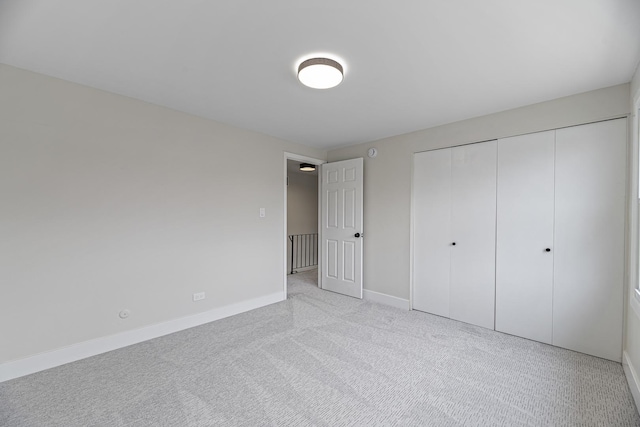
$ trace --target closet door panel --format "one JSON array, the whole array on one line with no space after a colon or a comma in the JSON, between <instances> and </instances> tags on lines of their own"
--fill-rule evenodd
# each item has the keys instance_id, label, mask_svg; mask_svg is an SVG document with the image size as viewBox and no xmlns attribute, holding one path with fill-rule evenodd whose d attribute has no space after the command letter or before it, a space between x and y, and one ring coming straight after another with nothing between
<instances>
[{"instance_id":1,"label":"closet door panel","mask_svg":"<svg viewBox=\"0 0 640 427\"><path fill-rule=\"evenodd\" d=\"M494 330L495 281L496 170L497 141L488 142L452 148L451 213L451 245L450 318L489 328Z\"/></svg>"},{"instance_id":2,"label":"closet door panel","mask_svg":"<svg viewBox=\"0 0 640 427\"><path fill-rule=\"evenodd\" d=\"M496 330L550 344L552 340L553 251L554 191L554 165L555 131L549 131L498 140L496 288Z\"/></svg>"},{"instance_id":3,"label":"closet door panel","mask_svg":"<svg viewBox=\"0 0 640 427\"><path fill-rule=\"evenodd\" d=\"M449 317L450 246L451 184L451 148L414 154L413 190L414 212L414 242L413 309Z\"/></svg>"},{"instance_id":4,"label":"closet door panel","mask_svg":"<svg viewBox=\"0 0 640 427\"><path fill-rule=\"evenodd\" d=\"M625 191L626 119L621 119L558 130L556 136L556 172L553 337L552 344L619 362L621 358L622 338Z\"/></svg>"}]
</instances>

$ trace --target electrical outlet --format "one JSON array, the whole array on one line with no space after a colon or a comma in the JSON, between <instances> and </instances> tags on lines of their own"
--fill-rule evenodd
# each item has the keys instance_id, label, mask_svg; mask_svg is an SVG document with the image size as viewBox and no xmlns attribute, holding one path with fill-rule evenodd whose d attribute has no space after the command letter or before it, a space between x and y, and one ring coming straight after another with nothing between
<instances>
[{"instance_id":1,"label":"electrical outlet","mask_svg":"<svg viewBox=\"0 0 640 427\"><path fill-rule=\"evenodd\" d=\"M205 299L205 292L201 292L197 293L194 293L193 296L193 302Z\"/></svg>"}]
</instances>

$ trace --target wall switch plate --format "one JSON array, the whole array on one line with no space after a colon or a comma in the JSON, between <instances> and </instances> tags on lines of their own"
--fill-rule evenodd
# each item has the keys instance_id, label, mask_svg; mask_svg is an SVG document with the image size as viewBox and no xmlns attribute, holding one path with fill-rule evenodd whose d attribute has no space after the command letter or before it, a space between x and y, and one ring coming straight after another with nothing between
<instances>
[{"instance_id":1,"label":"wall switch plate","mask_svg":"<svg viewBox=\"0 0 640 427\"><path fill-rule=\"evenodd\" d=\"M259 214L260 218L262 218L266 217L266 209L264 208L260 208L259 210Z\"/></svg>"},{"instance_id":2,"label":"wall switch plate","mask_svg":"<svg viewBox=\"0 0 640 427\"><path fill-rule=\"evenodd\" d=\"M193 302L205 299L205 292L201 292L197 293L194 293L193 296Z\"/></svg>"}]
</instances>

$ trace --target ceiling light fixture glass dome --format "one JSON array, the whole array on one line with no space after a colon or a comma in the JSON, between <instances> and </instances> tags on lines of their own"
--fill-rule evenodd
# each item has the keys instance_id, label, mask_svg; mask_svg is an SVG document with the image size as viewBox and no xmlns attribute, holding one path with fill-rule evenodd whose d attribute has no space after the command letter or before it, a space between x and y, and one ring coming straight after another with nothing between
<instances>
[{"instance_id":1,"label":"ceiling light fixture glass dome","mask_svg":"<svg viewBox=\"0 0 640 427\"><path fill-rule=\"evenodd\" d=\"M326 58L313 58L303 61L298 68L298 78L302 84L315 89L326 89L334 87L341 83L343 79L343 68L341 64L334 60Z\"/></svg>"},{"instance_id":2,"label":"ceiling light fixture glass dome","mask_svg":"<svg viewBox=\"0 0 640 427\"><path fill-rule=\"evenodd\" d=\"M316 167L315 165L307 163L301 163L299 168L301 172L302 171L308 172L315 171Z\"/></svg>"}]
</instances>

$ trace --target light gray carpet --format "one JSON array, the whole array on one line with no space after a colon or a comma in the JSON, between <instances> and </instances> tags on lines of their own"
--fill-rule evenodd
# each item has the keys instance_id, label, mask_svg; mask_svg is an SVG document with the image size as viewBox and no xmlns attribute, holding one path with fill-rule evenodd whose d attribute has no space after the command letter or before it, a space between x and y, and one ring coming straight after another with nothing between
<instances>
[{"instance_id":1,"label":"light gray carpet","mask_svg":"<svg viewBox=\"0 0 640 427\"><path fill-rule=\"evenodd\" d=\"M319 290L308 283L317 274L313 271L292 276L288 301L60 367L0 384L0 425L5 426L276 426L396 425L439 426L640 426L639 419L620 364L514 337L419 312L407 312Z\"/></svg>"}]
</instances>

